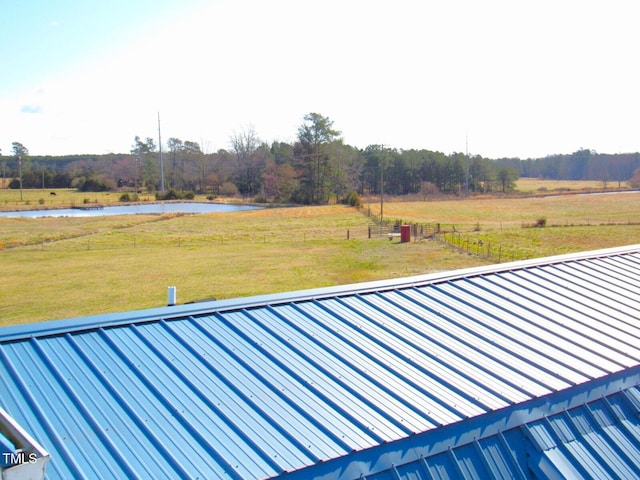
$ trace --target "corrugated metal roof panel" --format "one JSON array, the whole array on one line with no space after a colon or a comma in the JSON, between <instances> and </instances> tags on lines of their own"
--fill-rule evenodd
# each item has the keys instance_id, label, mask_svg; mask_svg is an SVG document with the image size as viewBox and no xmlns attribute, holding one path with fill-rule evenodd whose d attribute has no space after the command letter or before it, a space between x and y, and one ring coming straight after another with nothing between
<instances>
[{"instance_id":1,"label":"corrugated metal roof panel","mask_svg":"<svg viewBox=\"0 0 640 480\"><path fill-rule=\"evenodd\" d=\"M579 298L572 294L571 298L563 292L564 288L551 285L541 286L527 282L528 272L514 272L481 280L476 284L487 283L485 289L502 296L508 302L504 309L517 315L501 314L500 321L506 321L524 331L524 337L534 337L539 345L548 345L547 352L562 355L551 359L560 361L558 366L565 366L590 377L596 377L605 372L615 371L622 366L630 366L638 361L634 358L630 358L625 345L610 332L608 322L620 323L622 315L617 315L611 311L606 314L597 315L592 306L581 304L572 299ZM628 338L624 336L623 341L635 343L635 336ZM553 339L553 346L548 341L549 337ZM603 335L608 332L608 338ZM631 351L636 351L634 346Z\"/></svg>"},{"instance_id":2,"label":"corrugated metal roof panel","mask_svg":"<svg viewBox=\"0 0 640 480\"><path fill-rule=\"evenodd\" d=\"M497 412L639 365L640 353L638 247L445 274L282 295L153 310L0 330L0 403L52 453L48 478L178 477L189 478L266 478L362 452ZM462 444L416 465L400 462L392 474L404 478L429 478L427 473L447 479L464 474L472 478L505 478L505 472L518 477L523 453L508 443L524 448L524 440L504 434ZM611 421L603 409L593 407L590 414L564 416L553 423L531 424L529 436L540 435L539 468L565 468L558 462L575 459L560 438L564 421L575 435ZM627 433L620 449L631 451L636 446ZM610 455L606 445L594 445L587 451ZM379 465L366 471L369 476L387 471ZM611 411L623 408L611 401Z\"/></svg>"},{"instance_id":3,"label":"corrugated metal roof panel","mask_svg":"<svg viewBox=\"0 0 640 480\"><path fill-rule=\"evenodd\" d=\"M457 444L442 446L432 454L426 453L430 447L441 440L429 432L411 442L411 448L417 452L412 456L401 446L387 448L384 452L398 462L378 469L362 478L369 480L404 480L427 479L455 480L461 478L490 480L495 479L618 478L636 479L640 470L640 424L637 406L632 399L640 394L640 387L636 385L565 408L561 408L548 415L539 412L536 419L501 430L497 426L512 413L507 408L501 420L498 415L486 421L485 428L491 432L486 434L480 429L475 436ZM462 429L453 427L450 436L455 437ZM403 462L398 452L411 459ZM299 478L296 474L284 478Z\"/></svg>"}]
</instances>

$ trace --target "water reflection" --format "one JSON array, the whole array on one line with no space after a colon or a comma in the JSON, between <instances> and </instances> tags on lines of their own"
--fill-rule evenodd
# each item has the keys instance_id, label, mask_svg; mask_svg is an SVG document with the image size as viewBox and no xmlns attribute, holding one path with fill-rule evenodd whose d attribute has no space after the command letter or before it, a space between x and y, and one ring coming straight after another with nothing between
<instances>
[{"instance_id":1,"label":"water reflection","mask_svg":"<svg viewBox=\"0 0 640 480\"><path fill-rule=\"evenodd\" d=\"M53 217L81 217L98 216L144 214L185 213L190 214L215 213L259 209L259 207L244 205L209 203L189 202L183 202L179 203L157 203L130 205L114 206L106 206L102 208L89 204L80 206L76 208L62 209L38 210L4 212L0 212L0 217L17 217L30 218Z\"/></svg>"}]
</instances>

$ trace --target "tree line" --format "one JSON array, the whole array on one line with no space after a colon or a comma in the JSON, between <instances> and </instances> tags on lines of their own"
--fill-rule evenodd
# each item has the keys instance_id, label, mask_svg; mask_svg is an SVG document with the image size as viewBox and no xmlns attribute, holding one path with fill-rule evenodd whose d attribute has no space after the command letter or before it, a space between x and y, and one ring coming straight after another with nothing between
<instances>
[{"instance_id":1,"label":"tree line","mask_svg":"<svg viewBox=\"0 0 640 480\"><path fill-rule=\"evenodd\" d=\"M0 157L3 178L11 178L9 188L56 188L73 187L82 190L128 190L158 192L163 185L167 190L216 195L238 195L258 201L305 204L320 204L332 201L352 201L360 195L378 195L382 192L392 195L422 194L426 196L438 193L449 194L507 192L512 191L519 176L569 179L628 180L640 165L640 154L601 155L583 149L573 154L523 160L512 158L493 160L478 155L450 154L427 150L403 150L374 144L360 150L345 143L329 118L316 113L308 113L298 128L296 140L292 143L274 141L270 144L262 141L252 127L233 133L229 140L229 148L206 154L197 142L171 137L162 148L162 155L154 139L135 136L130 152L121 154L54 156L30 156L24 145L14 141L11 155Z\"/></svg>"},{"instance_id":2,"label":"tree line","mask_svg":"<svg viewBox=\"0 0 640 480\"><path fill-rule=\"evenodd\" d=\"M550 155L543 158L522 160L517 158L511 159L500 159L496 161L499 165L513 167L521 177L527 177L566 180L588 180L619 183L626 182L633 178L640 166L640 153L601 154L589 149L581 149L570 154L559 155Z\"/></svg>"}]
</instances>

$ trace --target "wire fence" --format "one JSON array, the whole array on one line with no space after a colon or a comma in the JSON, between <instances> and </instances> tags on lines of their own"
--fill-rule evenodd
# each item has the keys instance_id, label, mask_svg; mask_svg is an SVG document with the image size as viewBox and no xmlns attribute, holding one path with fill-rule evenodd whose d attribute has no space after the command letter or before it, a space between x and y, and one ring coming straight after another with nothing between
<instances>
[{"instance_id":1,"label":"wire fence","mask_svg":"<svg viewBox=\"0 0 640 480\"><path fill-rule=\"evenodd\" d=\"M498 263L528 259L540 256L538 249L526 242L511 242L491 240L483 237L480 226L476 225L472 231L465 232L459 231L452 225L449 230L444 229L431 238L444 244L461 253L478 256ZM609 219L605 221L595 221L591 219L574 220L550 224L546 222L522 223L521 228L542 231L551 231L566 232L574 228L587 228L595 232L595 236L624 235L622 228L630 227L636 230L640 225L640 219L621 221L616 221ZM636 239L636 233L632 232L631 237Z\"/></svg>"},{"instance_id":2,"label":"wire fence","mask_svg":"<svg viewBox=\"0 0 640 480\"><path fill-rule=\"evenodd\" d=\"M0 241L0 251L15 249L34 251L52 251L123 250L139 250L153 248L196 248L241 245L252 246L264 244L280 244L328 243L356 239L365 240L371 238L368 226L343 227L312 229L294 229L283 231L249 231L237 232L189 234L183 235L177 233L149 234L151 233L134 234L123 229L91 234L70 234L62 237L24 241L20 239Z\"/></svg>"},{"instance_id":3,"label":"wire fence","mask_svg":"<svg viewBox=\"0 0 640 480\"><path fill-rule=\"evenodd\" d=\"M501 242L495 243L481 239L465 237L461 232L451 231L452 232L438 234L433 237L434 240L446 245L461 253L471 255L493 260L499 263L506 261L523 259L522 253L516 253L516 247L502 249L504 248Z\"/></svg>"},{"instance_id":4,"label":"wire fence","mask_svg":"<svg viewBox=\"0 0 640 480\"><path fill-rule=\"evenodd\" d=\"M58 237L49 237L38 240L0 240L0 251L15 248L45 252L107 250L126 250L133 251L151 248L201 248L240 245L252 246L263 244L329 243L355 239L387 239L400 242L400 233L402 225L408 225L411 233L410 243L434 241L462 254L477 256L498 263L526 259L537 255L536 249L525 247L523 243L503 241L491 234L483 235L480 224L459 226L439 223L406 223L400 220L377 222L364 208L361 212L374 220L368 225L327 226L305 229L258 229L245 228L240 231L184 233L178 232L164 232L160 234L134 233L125 228L104 232L72 234ZM554 228L640 225L640 219L618 222L611 220L597 223L592 219L582 219L541 225L539 221L534 224L521 223L520 228Z\"/></svg>"},{"instance_id":5,"label":"wire fence","mask_svg":"<svg viewBox=\"0 0 640 480\"><path fill-rule=\"evenodd\" d=\"M370 209L363 209L362 213L372 219L376 223L369 227L369 238L395 235L400 229L402 225L410 225L412 242L420 242L426 240L431 240L447 246L460 253L480 257L498 263L528 259L539 255L535 248L525 246L521 243L484 239L480 223L473 225L457 226L453 224L431 223L413 223L400 220L386 220L380 221L379 215L373 214ZM519 228L524 229L564 229L576 227L617 227L640 226L640 219L602 219L586 218L548 222L546 218L541 217L534 222L521 222Z\"/></svg>"}]
</instances>

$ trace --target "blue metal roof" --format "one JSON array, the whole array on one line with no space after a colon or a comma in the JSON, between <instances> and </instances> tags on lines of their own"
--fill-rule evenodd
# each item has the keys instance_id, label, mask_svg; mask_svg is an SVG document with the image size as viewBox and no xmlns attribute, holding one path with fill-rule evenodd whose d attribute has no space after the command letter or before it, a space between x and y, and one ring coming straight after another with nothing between
<instances>
[{"instance_id":1,"label":"blue metal roof","mask_svg":"<svg viewBox=\"0 0 640 480\"><path fill-rule=\"evenodd\" d=\"M470 428L487 429L494 416L517 410L517 421L506 424L534 439L540 418L518 407L568 392L585 402L594 399L583 390L597 384L601 395L609 396L624 383L626 399L633 396L640 356L640 246L631 247L382 282L76 319L0 329L0 404L51 453L47 478L266 478L281 475L304 478L385 478L390 469L381 458L396 458L384 449L412 441L415 449L433 449L434 435L456 428L455 438L462 439ZM477 457L469 456L465 467L456 459L466 452L486 451L502 456L500 435L479 442L454 442L445 456L455 468L473 468ZM414 460L405 457L393 473L403 478L431 478L426 474L402 473ZM446 467L434 467L435 478L451 478ZM357 460L365 455L379 458L375 462ZM499 461L484 453L485 463Z\"/></svg>"},{"instance_id":2,"label":"blue metal roof","mask_svg":"<svg viewBox=\"0 0 640 480\"><path fill-rule=\"evenodd\" d=\"M638 478L640 470L640 366L552 394L454 424L431 430L281 476L282 480L297 480L311 478L343 478L377 480L457 479L463 478L492 479Z\"/></svg>"}]
</instances>

